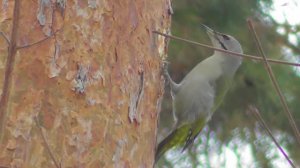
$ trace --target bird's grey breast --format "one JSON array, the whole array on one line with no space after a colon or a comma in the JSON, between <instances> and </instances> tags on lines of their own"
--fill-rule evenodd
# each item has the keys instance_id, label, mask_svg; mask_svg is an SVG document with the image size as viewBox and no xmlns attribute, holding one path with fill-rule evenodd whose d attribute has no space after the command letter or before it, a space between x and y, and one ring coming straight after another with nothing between
<instances>
[{"instance_id":1,"label":"bird's grey breast","mask_svg":"<svg viewBox=\"0 0 300 168\"><path fill-rule=\"evenodd\" d=\"M176 110L176 115L180 120L178 121L182 122L177 124L179 124L190 121L192 121L201 117L205 118L209 116L210 111L213 106L214 102L215 92L214 85L214 81L212 81L208 80L200 75L199 76L195 78L182 83L182 86L178 93L176 94L174 102L174 106Z\"/></svg>"}]
</instances>

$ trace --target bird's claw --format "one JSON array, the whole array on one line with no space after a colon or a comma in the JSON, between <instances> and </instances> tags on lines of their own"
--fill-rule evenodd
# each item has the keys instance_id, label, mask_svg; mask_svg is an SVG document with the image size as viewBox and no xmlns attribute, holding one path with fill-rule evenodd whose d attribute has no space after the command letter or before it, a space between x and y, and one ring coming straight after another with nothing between
<instances>
[{"instance_id":1,"label":"bird's claw","mask_svg":"<svg viewBox=\"0 0 300 168\"><path fill-rule=\"evenodd\" d=\"M170 63L167 61L163 61L163 74L166 78L168 75L168 67Z\"/></svg>"}]
</instances>

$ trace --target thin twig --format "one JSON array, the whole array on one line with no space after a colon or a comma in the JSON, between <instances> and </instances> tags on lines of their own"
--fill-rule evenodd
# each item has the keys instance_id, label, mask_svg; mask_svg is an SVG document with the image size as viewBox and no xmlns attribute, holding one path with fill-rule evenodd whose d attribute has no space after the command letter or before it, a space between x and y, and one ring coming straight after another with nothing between
<instances>
[{"instance_id":1,"label":"thin twig","mask_svg":"<svg viewBox=\"0 0 300 168\"><path fill-rule=\"evenodd\" d=\"M0 33L3 37L8 45L10 44L10 40L8 38L4 33L5 32L0 32Z\"/></svg>"},{"instance_id":2,"label":"thin twig","mask_svg":"<svg viewBox=\"0 0 300 168\"><path fill-rule=\"evenodd\" d=\"M8 166L4 166L0 165L0 168L10 168Z\"/></svg>"},{"instance_id":3,"label":"thin twig","mask_svg":"<svg viewBox=\"0 0 300 168\"><path fill-rule=\"evenodd\" d=\"M262 57L260 57L252 55L236 53L231 51L225 50L218 48L213 47L211 46L196 42L185 39L178 37L170 35L156 31L153 31L153 33L155 33L165 37L173 39L182 41L195 45L200 46L211 49L222 52L230 54L229 56L233 55L242 57L251 59L253 60L264 61ZM296 66L300 66L300 63L295 63L284 61L272 59L266 59L270 62L278 64L282 64Z\"/></svg>"},{"instance_id":4,"label":"thin twig","mask_svg":"<svg viewBox=\"0 0 300 168\"><path fill-rule=\"evenodd\" d=\"M12 28L10 36L10 42L8 48L8 53L5 68L5 70L2 88L2 93L0 97L0 143L2 142L4 134L4 128L6 124L6 118L8 105L8 101L10 96L11 85L12 81L12 74L14 69L14 65L16 54L16 44L18 36L19 21L20 9L20 0L15 0L14 2L13 17L12 24Z\"/></svg>"},{"instance_id":5,"label":"thin twig","mask_svg":"<svg viewBox=\"0 0 300 168\"><path fill-rule=\"evenodd\" d=\"M61 30L63 29L59 29L57 30L51 35L38 41L34 42L33 43L21 46L18 46L17 49L29 48L30 47L43 42L53 37Z\"/></svg>"},{"instance_id":6,"label":"thin twig","mask_svg":"<svg viewBox=\"0 0 300 168\"><path fill-rule=\"evenodd\" d=\"M281 103L288 118L290 124L293 130L298 143L299 143L300 146L300 134L296 124L292 115L289 109L286 101L284 97L277 81L270 65L269 64L265 54L262 48L262 46L259 40L256 32L253 25L251 19L247 20L249 27L252 32L256 42L257 48L258 48L260 53L264 60L265 66L269 75L270 78L277 93L280 98Z\"/></svg>"},{"instance_id":7,"label":"thin twig","mask_svg":"<svg viewBox=\"0 0 300 168\"><path fill-rule=\"evenodd\" d=\"M37 126L42 138L45 145L45 147L49 154L56 167L57 168L61 168L60 164L57 162L50 148L49 144L48 144L46 139L43 133L42 128L39 123L37 117L34 117L34 119L36 123Z\"/></svg>"},{"instance_id":8,"label":"thin twig","mask_svg":"<svg viewBox=\"0 0 300 168\"><path fill-rule=\"evenodd\" d=\"M260 124L264 129L275 144L279 150L288 162L289 163L291 167L296 168L296 167L290 159L286 152L284 150L279 144L273 135L271 131L265 122L260 114L259 110L253 106L249 106L248 109L254 116L259 122Z\"/></svg>"}]
</instances>

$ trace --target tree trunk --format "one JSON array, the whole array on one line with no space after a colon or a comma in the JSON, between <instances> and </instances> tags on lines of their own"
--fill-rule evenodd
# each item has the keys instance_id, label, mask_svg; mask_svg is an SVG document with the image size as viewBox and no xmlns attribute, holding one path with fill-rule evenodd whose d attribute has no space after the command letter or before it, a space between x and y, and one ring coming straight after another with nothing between
<instances>
[{"instance_id":1,"label":"tree trunk","mask_svg":"<svg viewBox=\"0 0 300 168\"><path fill-rule=\"evenodd\" d=\"M161 62L165 57L167 42L162 38L152 33L152 29L165 32L170 28L169 0L46 0L0 0L0 54L0 144L0 167L103 167L153 167L156 138L157 119L163 92L163 79L161 75Z\"/></svg>"}]
</instances>

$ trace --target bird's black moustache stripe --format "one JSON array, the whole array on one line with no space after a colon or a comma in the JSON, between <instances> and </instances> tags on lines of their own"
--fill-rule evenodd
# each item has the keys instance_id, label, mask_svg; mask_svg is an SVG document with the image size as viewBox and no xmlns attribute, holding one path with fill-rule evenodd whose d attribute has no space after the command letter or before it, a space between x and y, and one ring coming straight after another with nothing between
<instances>
[{"instance_id":1,"label":"bird's black moustache stripe","mask_svg":"<svg viewBox=\"0 0 300 168\"><path fill-rule=\"evenodd\" d=\"M221 46L224 50L228 50L226 47L220 40L217 36L216 34L215 37ZM220 34L218 32L213 32L217 34L217 33Z\"/></svg>"},{"instance_id":2,"label":"bird's black moustache stripe","mask_svg":"<svg viewBox=\"0 0 300 168\"><path fill-rule=\"evenodd\" d=\"M217 38L218 41L221 46L224 50L228 50L222 42Z\"/></svg>"}]
</instances>

